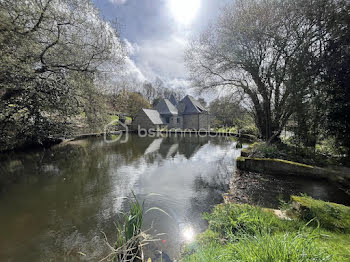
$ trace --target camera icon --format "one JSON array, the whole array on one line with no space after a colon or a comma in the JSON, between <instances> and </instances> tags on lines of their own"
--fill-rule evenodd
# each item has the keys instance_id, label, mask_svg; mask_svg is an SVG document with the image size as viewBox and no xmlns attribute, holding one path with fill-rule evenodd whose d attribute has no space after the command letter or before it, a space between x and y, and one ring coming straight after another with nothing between
<instances>
[{"instance_id":1,"label":"camera icon","mask_svg":"<svg viewBox=\"0 0 350 262\"><path fill-rule=\"evenodd\" d=\"M125 143L128 141L129 137L128 133L129 129L127 125L121 121L119 120L114 120L104 126L104 142L108 144L114 143L119 141L121 143ZM121 127L124 130L120 130ZM118 130L114 129L118 128Z\"/></svg>"}]
</instances>

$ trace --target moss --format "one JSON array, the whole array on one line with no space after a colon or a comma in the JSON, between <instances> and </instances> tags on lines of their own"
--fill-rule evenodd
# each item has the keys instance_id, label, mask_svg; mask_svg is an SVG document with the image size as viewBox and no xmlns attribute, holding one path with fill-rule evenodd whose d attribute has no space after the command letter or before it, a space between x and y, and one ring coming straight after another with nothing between
<instances>
[{"instance_id":1,"label":"moss","mask_svg":"<svg viewBox=\"0 0 350 262\"><path fill-rule=\"evenodd\" d=\"M279 162L288 164L298 166L309 168L314 168L313 166L304 164L302 163L295 162L281 159L267 159L267 160Z\"/></svg>"},{"instance_id":2,"label":"moss","mask_svg":"<svg viewBox=\"0 0 350 262\"><path fill-rule=\"evenodd\" d=\"M121 136L119 135L111 135L111 140L115 141L116 140Z\"/></svg>"},{"instance_id":3,"label":"moss","mask_svg":"<svg viewBox=\"0 0 350 262\"><path fill-rule=\"evenodd\" d=\"M350 207L339 204L328 202L323 201L314 199L308 196L302 195L304 196L292 196L292 205L300 219L307 221L313 220L313 224L318 224L323 228L333 231L341 232L350 233Z\"/></svg>"},{"instance_id":4,"label":"moss","mask_svg":"<svg viewBox=\"0 0 350 262\"><path fill-rule=\"evenodd\" d=\"M240 151L243 152L249 153L250 151L249 147L245 148L244 148Z\"/></svg>"},{"instance_id":5,"label":"moss","mask_svg":"<svg viewBox=\"0 0 350 262\"><path fill-rule=\"evenodd\" d=\"M296 166L304 167L309 168L314 168L313 166L304 164L291 161L280 159L262 158L244 157L238 157L237 160L238 161L252 160L261 161L270 161L282 163L288 164Z\"/></svg>"},{"instance_id":6,"label":"moss","mask_svg":"<svg viewBox=\"0 0 350 262\"><path fill-rule=\"evenodd\" d=\"M243 150L246 152L249 152L256 148L263 143L261 142L255 142L251 144L249 146Z\"/></svg>"},{"instance_id":7,"label":"moss","mask_svg":"<svg viewBox=\"0 0 350 262\"><path fill-rule=\"evenodd\" d=\"M244 162L246 158L244 157L239 157L235 160L238 161Z\"/></svg>"}]
</instances>

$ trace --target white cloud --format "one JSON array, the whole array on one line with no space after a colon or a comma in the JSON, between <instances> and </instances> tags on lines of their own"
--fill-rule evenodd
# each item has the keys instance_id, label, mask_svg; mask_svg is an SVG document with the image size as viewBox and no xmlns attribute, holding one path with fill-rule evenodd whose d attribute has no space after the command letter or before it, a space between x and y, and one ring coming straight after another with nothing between
<instances>
[{"instance_id":1,"label":"white cloud","mask_svg":"<svg viewBox=\"0 0 350 262\"><path fill-rule=\"evenodd\" d=\"M139 47L136 43L131 43L125 38L123 39L124 43L124 44L128 54L132 56L133 55L134 55L138 52L140 48Z\"/></svg>"},{"instance_id":2,"label":"white cloud","mask_svg":"<svg viewBox=\"0 0 350 262\"><path fill-rule=\"evenodd\" d=\"M187 94L193 94L194 92L188 79L188 74L184 60L184 54L187 44L187 40L182 36L175 34L171 34L169 37L161 39L150 39L142 41L138 43L132 43L127 39L123 39L124 45L129 56L125 59L125 63L120 73L121 77L130 79L132 81L137 81L140 83L147 81L153 82L157 78L164 80L164 86L181 91Z\"/></svg>"},{"instance_id":3,"label":"white cloud","mask_svg":"<svg viewBox=\"0 0 350 262\"><path fill-rule=\"evenodd\" d=\"M150 78L153 79L157 76L161 76L163 78L187 78L188 76L184 61L184 52L187 44L186 40L182 38L172 34L169 38L163 39L154 39L142 41L139 45L139 50L136 57L136 61L141 70Z\"/></svg>"},{"instance_id":4,"label":"white cloud","mask_svg":"<svg viewBox=\"0 0 350 262\"><path fill-rule=\"evenodd\" d=\"M191 89L191 81L185 79L175 78L170 80L169 80L166 82L168 87L174 89L178 89L182 90L187 93L188 90Z\"/></svg>"},{"instance_id":5,"label":"white cloud","mask_svg":"<svg viewBox=\"0 0 350 262\"><path fill-rule=\"evenodd\" d=\"M127 77L129 77L140 82L143 82L147 80L147 79L141 71L136 65L133 60L128 57L125 59L125 63L122 72L122 76Z\"/></svg>"},{"instance_id":6,"label":"white cloud","mask_svg":"<svg viewBox=\"0 0 350 262\"><path fill-rule=\"evenodd\" d=\"M129 55L126 60L123 72L125 75L136 76L137 79L141 81L153 81L158 77L164 80L165 85L173 88L188 87L191 83L187 80L188 76L184 61L184 53L187 43L185 39L175 35L171 35L169 38L163 39L159 39L145 40L139 43L132 43L126 39L123 40L126 49Z\"/></svg>"},{"instance_id":7,"label":"white cloud","mask_svg":"<svg viewBox=\"0 0 350 262\"><path fill-rule=\"evenodd\" d=\"M118 4L122 5L122 4L126 3L127 0L107 0L113 4Z\"/></svg>"}]
</instances>

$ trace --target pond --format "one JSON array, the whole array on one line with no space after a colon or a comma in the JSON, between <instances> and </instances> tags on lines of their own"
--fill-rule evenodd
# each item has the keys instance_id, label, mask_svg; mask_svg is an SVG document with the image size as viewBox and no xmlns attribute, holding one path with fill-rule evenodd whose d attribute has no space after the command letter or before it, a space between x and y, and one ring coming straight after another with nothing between
<instances>
[{"instance_id":1,"label":"pond","mask_svg":"<svg viewBox=\"0 0 350 262\"><path fill-rule=\"evenodd\" d=\"M151 234L164 233L159 241L149 246L146 253L151 255L154 261L160 261L160 251L163 252L162 261L174 261L178 259L182 245L191 240L198 233L204 230L207 225L200 215L204 212L210 211L213 206L223 201L222 194L228 191L230 180L235 171L236 159L241 153L235 141L227 137L174 136L170 137L139 137L133 134L125 144L119 142L108 144L101 138L84 139L58 145L51 148L1 155L1 165L0 174L2 189L0 196L0 261L92 261L97 261L105 256L109 251L104 241L103 231L112 244L115 239L116 233L115 222L120 221L121 213L127 209L127 201L124 197L130 197L133 191L139 200L145 200L146 209L156 206L169 214L153 210L145 215L144 230ZM328 199L328 183L317 183L323 193L318 197ZM304 192L306 188L301 188L299 192Z\"/></svg>"}]
</instances>

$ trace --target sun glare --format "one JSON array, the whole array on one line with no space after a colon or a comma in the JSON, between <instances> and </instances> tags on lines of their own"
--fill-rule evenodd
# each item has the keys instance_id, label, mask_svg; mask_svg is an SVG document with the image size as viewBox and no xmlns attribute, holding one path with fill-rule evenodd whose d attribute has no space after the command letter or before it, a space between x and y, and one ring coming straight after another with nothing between
<instances>
[{"instance_id":1,"label":"sun glare","mask_svg":"<svg viewBox=\"0 0 350 262\"><path fill-rule=\"evenodd\" d=\"M193 228L189 226L185 227L182 231L182 235L185 241L188 242L192 242L194 240L195 234Z\"/></svg>"},{"instance_id":2,"label":"sun glare","mask_svg":"<svg viewBox=\"0 0 350 262\"><path fill-rule=\"evenodd\" d=\"M196 16L199 9L200 8L201 0L170 0L170 8L172 12L175 19L180 23L186 25L190 24Z\"/></svg>"}]
</instances>

